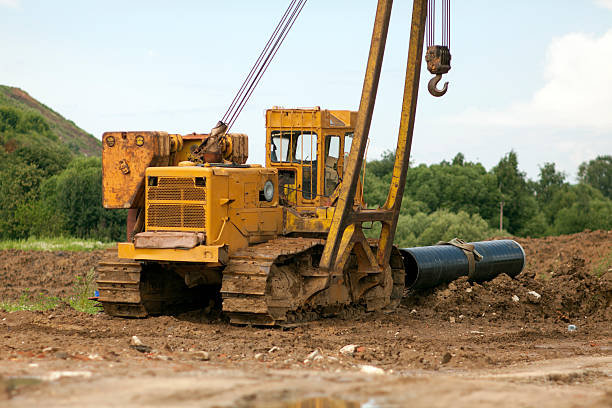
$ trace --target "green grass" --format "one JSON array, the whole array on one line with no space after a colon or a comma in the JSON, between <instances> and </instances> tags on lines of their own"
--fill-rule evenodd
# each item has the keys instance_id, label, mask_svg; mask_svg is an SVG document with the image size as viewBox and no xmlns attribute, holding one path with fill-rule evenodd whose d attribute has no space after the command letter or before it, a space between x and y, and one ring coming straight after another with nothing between
<instances>
[{"instance_id":1,"label":"green grass","mask_svg":"<svg viewBox=\"0 0 612 408\"><path fill-rule=\"evenodd\" d=\"M594 268L592 273L598 277L600 277L608 271L612 269L612 249L608 254L601 259Z\"/></svg>"},{"instance_id":2,"label":"green grass","mask_svg":"<svg viewBox=\"0 0 612 408\"><path fill-rule=\"evenodd\" d=\"M67 305L80 312L92 314L96 314L102 310L98 302L88 298L94 295L95 287L95 273L93 268L83 277L77 277L73 284L71 294L65 298L60 298L43 294L32 295L29 290L26 290L17 301L0 301L0 311L12 312L19 311L45 311L54 309L63 304Z\"/></svg>"},{"instance_id":3,"label":"green grass","mask_svg":"<svg viewBox=\"0 0 612 408\"><path fill-rule=\"evenodd\" d=\"M74 309L78 311L91 314L95 314L101 311L98 301L90 300L89 297L93 296L95 289L95 273L93 268L86 274L85 278L79 276L74 283L72 293L65 301Z\"/></svg>"},{"instance_id":4,"label":"green grass","mask_svg":"<svg viewBox=\"0 0 612 408\"><path fill-rule=\"evenodd\" d=\"M0 241L0 250L15 249L23 250L46 251L89 251L109 248L115 245L115 243L81 239L60 237L54 238L36 238L31 237L25 240L10 240Z\"/></svg>"},{"instance_id":5,"label":"green grass","mask_svg":"<svg viewBox=\"0 0 612 408\"><path fill-rule=\"evenodd\" d=\"M48 296L42 293L35 295L31 295L29 291L25 291L18 300L13 302L9 301L5 302L5 301L0 302L0 309L8 312L23 311L44 311L56 308L61 302L59 298L51 296Z\"/></svg>"}]
</instances>

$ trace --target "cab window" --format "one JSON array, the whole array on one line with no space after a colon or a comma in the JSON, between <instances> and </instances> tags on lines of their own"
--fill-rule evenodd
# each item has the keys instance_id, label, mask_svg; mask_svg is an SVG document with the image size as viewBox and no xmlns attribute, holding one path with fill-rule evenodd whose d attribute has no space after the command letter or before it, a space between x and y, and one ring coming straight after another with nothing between
<instances>
[{"instance_id":1,"label":"cab window","mask_svg":"<svg viewBox=\"0 0 612 408\"><path fill-rule=\"evenodd\" d=\"M287 132L283 132L282 136L279 131L272 132L271 155L271 162L283 162L288 161L289 153L289 148L291 140L291 135Z\"/></svg>"},{"instance_id":2,"label":"cab window","mask_svg":"<svg viewBox=\"0 0 612 408\"><path fill-rule=\"evenodd\" d=\"M331 196L339 183L338 164L338 160L340 156L340 137L335 135L327 135L325 143L325 193L324 191L325 196Z\"/></svg>"},{"instance_id":3,"label":"cab window","mask_svg":"<svg viewBox=\"0 0 612 408\"><path fill-rule=\"evenodd\" d=\"M317 161L318 137L317 133L310 131L297 130L293 131L287 130L276 130L271 132L271 145L270 158L271 162L279 163L286 162L290 163L301 164L302 175L301 180L301 192L303 199L310 200L314 199L317 194Z\"/></svg>"},{"instance_id":4,"label":"cab window","mask_svg":"<svg viewBox=\"0 0 612 408\"><path fill-rule=\"evenodd\" d=\"M295 163L316 161L317 149L317 134L309 131L273 131L271 134L271 151L270 158L272 162L291 162Z\"/></svg>"},{"instance_id":5,"label":"cab window","mask_svg":"<svg viewBox=\"0 0 612 408\"><path fill-rule=\"evenodd\" d=\"M347 132L345 133L344 144L344 156L348 158L352 144L352 142L354 134L353 132Z\"/></svg>"},{"instance_id":6,"label":"cab window","mask_svg":"<svg viewBox=\"0 0 612 408\"><path fill-rule=\"evenodd\" d=\"M306 132L297 135L296 139L295 154L293 158L295 162L311 162L316 161L317 149L317 137L316 133Z\"/></svg>"},{"instance_id":7,"label":"cab window","mask_svg":"<svg viewBox=\"0 0 612 408\"><path fill-rule=\"evenodd\" d=\"M295 150L294 161L302 164L302 195L305 200L311 200L315 198L317 194L317 134L312 132L304 132L299 134L295 142Z\"/></svg>"}]
</instances>

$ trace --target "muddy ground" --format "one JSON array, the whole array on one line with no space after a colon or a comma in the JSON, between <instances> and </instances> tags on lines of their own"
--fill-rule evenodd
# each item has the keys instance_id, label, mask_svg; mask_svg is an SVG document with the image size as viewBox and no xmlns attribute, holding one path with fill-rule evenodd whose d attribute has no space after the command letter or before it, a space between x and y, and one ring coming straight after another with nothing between
<instances>
[{"instance_id":1,"label":"muddy ground","mask_svg":"<svg viewBox=\"0 0 612 408\"><path fill-rule=\"evenodd\" d=\"M598 231L540 239L516 239L524 246L528 261L525 270L515 280L504 275L478 286L462 279L423 293L410 294L395 313L364 313L348 319L330 318L289 329L266 329L230 326L222 316L197 311L180 315L129 320L79 313L65 306L44 312L0 313L0 406L78 407L82 406L307 407L393 407L397 406L458 407L580 407L612 407L612 267L606 261L612 252L612 231ZM18 298L24 290L61 297L69 293L75 276L83 276L95 265L102 253L0 251L0 302ZM132 336L137 336L144 345L130 346ZM346 345L355 345L351 354L339 352ZM534 290L541 298L527 294Z\"/></svg>"}]
</instances>

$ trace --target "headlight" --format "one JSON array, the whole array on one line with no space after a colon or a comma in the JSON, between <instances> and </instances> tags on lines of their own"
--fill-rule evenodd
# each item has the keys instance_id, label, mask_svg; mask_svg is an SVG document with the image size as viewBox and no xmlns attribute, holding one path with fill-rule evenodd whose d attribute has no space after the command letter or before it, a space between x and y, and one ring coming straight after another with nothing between
<instances>
[{"instance_id":1,"label":"headlight","mask_svg":"<svg viewBox=\"0 0 612 408\"><path fill-rule=\"evenodd\" d=\"M264 185L263 191L265 200L269 202L273 200L274 194L274 184L269 179Z\"/></svg>"}]
</instances>

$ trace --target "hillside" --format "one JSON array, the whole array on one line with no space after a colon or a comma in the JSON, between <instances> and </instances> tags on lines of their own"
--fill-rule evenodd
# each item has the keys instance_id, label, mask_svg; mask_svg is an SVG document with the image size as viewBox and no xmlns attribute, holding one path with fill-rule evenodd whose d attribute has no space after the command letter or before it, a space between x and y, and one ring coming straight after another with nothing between
<instances>
[{"instance_id":1,"label":"hillside","mask_svg":"<svg viewBox=\"0 0 612 408\"><path fill-rule=\"evenodd\" d=\"M29 145L33 142L42 142L52 145L56 144L65 146L74 153L90 156L99 156L101 149L101 142L93 136L78 127L71 121L66 119L42 103L33 98L26 92L18 88L0 85L0 137L0 143L8 152L20 146ZM26 118L25 125L19 123L20 116ZM6 128L17 131L8 132Z\"/></svg>"},{"instance_id":2,"label":"hillside","mask_svg":"<svg viewBox=\"0 0 612 408\"><path fill-rule=\"evenodd\" d=\"M125 212L105 210L101 205L101 142L20 89L0 85L0 239L22 239L32 236L66 236L93 237L104 240L117 240L125 231Z\"/></svg>"}]
</instances>

